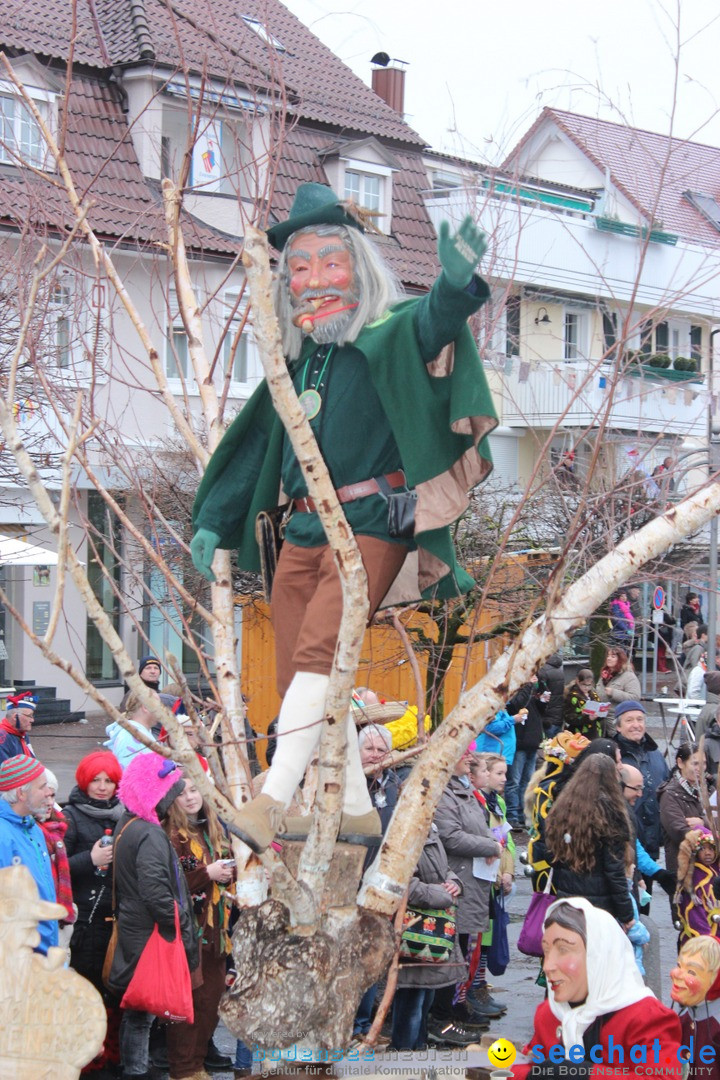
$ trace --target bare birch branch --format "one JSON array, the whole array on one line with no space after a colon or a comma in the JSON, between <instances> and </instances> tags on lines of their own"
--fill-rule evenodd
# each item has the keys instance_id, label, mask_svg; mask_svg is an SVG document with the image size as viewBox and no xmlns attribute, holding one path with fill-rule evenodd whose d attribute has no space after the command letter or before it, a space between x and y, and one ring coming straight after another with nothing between
<instances>
[{"instance_id":1,"label":"bare birch branch","mask_svg":"<svg viewBox=\"0 0 720 1080\"><path fill-rule=\"evenodd\" d=\"M47 645L52 644L63 607L65 592L67 553L67 529L70 500L70 467L76 444L76 433L81 419L82 398L78 393L71 428L71 436L63 456L61 494L60 503L58 512L60 521L58 536L57 582L47 629L43 639Z\"/></svg>"},{"instance_id":2,"label":"bare birch branch","mask_svg":"<svg viewBox=\"0 0 720 1080\"><path fill-rule=\"evenodd\" d=\"M394 609L391 614L392 624L401 640L410 664L415 685L417 704L417 738L421 741L425 741L425 729L424 725L426 712L426 697L417 657L413 648L406 630L399 617Z\"/></svg>"},{"instance_id":3,"label":"bare birch branch","mask_svg":"<svg viewBox=\"0 0 720 1080\"><path fill-rule=\"evenodd\" d=\"M212 608L214 616L211 626L215 651L218 690L223 706L221 725L226 745L223 757L225 773L232 800L237 807L251 799L250 773L245 736L245 710L237 661L237 643L234 630L235 610L229 551L218 550L213 563L216 579L212 587ZM162 185L163 199L179 307L187 335L189 351L208 427L208 450L213 452L223 433L215 388L205 347L200 310L192 283L180 221L182 194L170 179L164 179ZM250 853L248 848L234 840L233 849L238 867L245 866Z\"/></svg>"},{"instance_id":4,"label":"bare birch branch","mask_svg":"<svg viewBox=\"0 0 720 1080\"><path fill-rule=\"evenodd\" d=\"M387 972L384 991L371 1026L364 1041L367 1046L374 1048L382 1029L383 1024L394 997L397 985L402 932L408 897L406 888L405 894L395 914L394 923L396 938L395 950Z\"/></svg>"}]
</instances>

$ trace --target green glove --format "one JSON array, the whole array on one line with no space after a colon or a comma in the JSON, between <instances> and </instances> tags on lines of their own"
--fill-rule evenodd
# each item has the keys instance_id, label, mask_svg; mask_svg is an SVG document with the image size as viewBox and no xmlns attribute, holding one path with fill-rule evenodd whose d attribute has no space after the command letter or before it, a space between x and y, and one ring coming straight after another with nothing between
<instances>
[{"instance_id":1,"label":"green glove","mask_svg":"<svg viewBox=\"0 0 720 1080\"><path fill-rule=\"evenodd\" d=\"M450 224L446 221L440 222L438 242L438 252L440 263L449 282L457 288L464 289L470 284L475 268L488 247L485 235L474 223L472 217L467 215L456 234L450 237Z\"/></svg>"},{"instance_id":2,"label":"green glove","mask_svg":"<svg viewBox=\"0 0 720 1080\"><path fill-rule=\"evenodd\" d=\"M202 528L197 531L190 545L190 551L193 563L198 572L210 582L214 582L216 578L211 568L214 555L220 541L220 535L206 529Z\"/></svg>"}]
</instances>

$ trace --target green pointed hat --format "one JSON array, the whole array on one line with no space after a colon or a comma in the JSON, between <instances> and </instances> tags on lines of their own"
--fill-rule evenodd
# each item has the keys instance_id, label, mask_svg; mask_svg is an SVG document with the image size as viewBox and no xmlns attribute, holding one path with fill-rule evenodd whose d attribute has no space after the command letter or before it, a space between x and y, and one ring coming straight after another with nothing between
<instances>
[{"instance_id":1,"label":"green pointed hat","mask_svg":"<svg viewBox=\"0 0 720 1080\"><path fill-rule=\"evenodd\" d=\"M298 187L290 214L287 220L271 226L267 231L269 241L278 250L282 250L290 236L297 231L317 225L344 225L364 231L362 223L348 213L347 206L327 185L316 183L305 183Z\"/></svg>"}]
</instances>

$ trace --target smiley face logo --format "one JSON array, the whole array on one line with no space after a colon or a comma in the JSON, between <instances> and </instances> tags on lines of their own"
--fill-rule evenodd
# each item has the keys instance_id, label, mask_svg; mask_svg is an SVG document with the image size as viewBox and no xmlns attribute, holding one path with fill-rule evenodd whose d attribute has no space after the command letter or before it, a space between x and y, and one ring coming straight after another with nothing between
<instances>
[{"instance_id":1,"label":"smiley face logo","mask_svg":"<svg viewBox=\"0 0 720 1080\"><path fill-rule=\"evenodd\" d=\"M497 1067L504 1068L510 1067L513 1063L516 1057L516 1050L513 1044L507 1040L502 1038L497 1040L489 1047L487 1052L490 1062Z\"/></svg>"}]
</instances>

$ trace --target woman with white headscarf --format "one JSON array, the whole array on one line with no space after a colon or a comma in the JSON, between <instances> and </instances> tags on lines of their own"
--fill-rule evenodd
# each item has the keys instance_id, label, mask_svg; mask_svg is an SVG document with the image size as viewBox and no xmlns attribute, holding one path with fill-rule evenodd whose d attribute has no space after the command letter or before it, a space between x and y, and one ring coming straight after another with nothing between
<instances>
[{"instance_id":1,"label":"woman with white headscarf","mask_svg":"<svg viewBox=\"0 0 720 1080\"><path fill-rule=\"evenodd\" d=\"M548 908L543 929L543 964L548 986L548 997L536 1010L533 1036L524 1050L533 1063L513 1067L514 1080L539 1077L584 1076L675 1077L680 1080L682 1069L677 1053L681 1043L681 1028L677 1015L657 1000L650 989L645 986L634 959L632 944L612 915L595 907L583 898L575 897L556 901ZM560 1045L564 1060L553 1062L550 1057L551 1048ZM612 1056L607 1052L612 1039Z\"/></svg>"}]
</instances>

